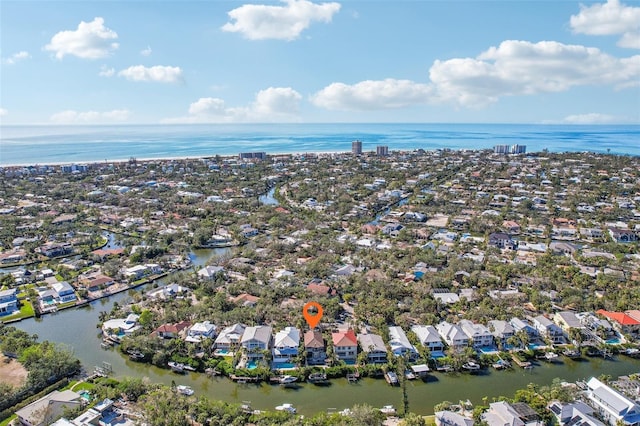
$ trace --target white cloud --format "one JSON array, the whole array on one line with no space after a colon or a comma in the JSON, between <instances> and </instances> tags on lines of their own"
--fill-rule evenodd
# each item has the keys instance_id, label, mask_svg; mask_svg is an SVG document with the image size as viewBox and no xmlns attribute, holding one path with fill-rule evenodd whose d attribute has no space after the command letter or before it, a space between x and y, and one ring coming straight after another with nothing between
<instances>
[{"instance_id":1,"label":"white cloud","mask_svg":"<svg viewBox=\"0 0 640 426\"><path fill-rule=\"evenodd\" d=\"M183 82L183 72L180 67L164 66L159 66L146 67L142 65L138 65L136 66L132 66L119 72L118 75L132 81L147 81L167 83Z\"/></svg>"},{"instance_id":2,"label":"white cloud","mask_svg":"<svg viewBox=\"0 0 640 426\"><path fill-rule=\"evenodd\" d=\"M10 56L9 57L2 60L3 63L10 65L12 65L20 61L31 57L29 53L26 51L22 51L15 53Z\"/></svg>"},{"instance_id":3,"label":"white cloud","mask_svg":"<svg viewBox=\"0 0 640 426\"><path fill-rule=\"evenodd\" d=\"M588 6L580 5L580 12L576 15L572 15L570 19L570 26L575 33L579 33L591 35L615 35L622 34L622 37L617 44L622 47L640 49L640 7L627 6L620 3L619 0L609 0L605 3L599 3Z\"/></svg>"},{"instance_id":4,"label":"white cloud","mask_svg":"<svg viewBox=\"0 0 640 426\"><path fill-rule=\"evenodd\" d=\"M104 19L100 17L96 17L93 21L89 22L81 21L76 30L68 30L59 32L53 36L49 44L44 47L45 50L55 52L56 58L61 59L66 55L71 55L87 59L96 59L106 57L120 46L115 41L118 37L116 32L104 26Z\"/></svg>"},{"instance_id":5,"label":"white cloud","mask_svg":"<svg viewBox=\"0 0 640 426\"><path fill-rule=\"evenodd\" d=\"M302 96L296 91L291 88L275 88L271 87L257 93L255 99L248 107L228 107L223 99L208 97L199 99L191 104L188 111L189 115L185 117L170 118L162 121L166 123L218 123L241 122L293 122L298 121L299 106Z\"/></svg>"},{"instance_id":6,"label":"white cloud","mask_svg":"<svg viewBox=\"0 0 640 426\"><path fill-rule=\"evenodd\" d=\"M99 76L104 77L112 77L115 73L115 69L113 68L109 68L105 65L104 64L101 68L101 71L99 72Z\"/></svg>"},{"instance_id":7,"label":"white cloud","mask_svg":"<svg viewBox=\"0 0 640 426\"><path fill-rule=\"evenodd\" d=\"M315 4L306 0L283 0L284 6L278 6L247 4L227 12L232 22L227 23L222 27L223 31L241 33L245 38L253 40L271 39L288 40L294 40L298 38L303 30L307 29L313 21L326 22L331 22L333 15L340 10L341 5L335 2Z\"/></svg>"},{"instance_id":8,"label":"white cloud","mask_svg":"<svg viewBox=\"0 0 640 426\"><path fill-rule=\"evenodd\" d=\"M123 109L115 110L103 112L92 111L82 112L78 112L74 110L67 110L56 113L50 117L50 121L57 124L80 124L101 123L120 122L127 121L131 115L130 111Z\"/></svg>"},{"instance_id":9,"label":"white cloud","mask_svg":"<svg viewBox=\"0 0 640 426\"><path fill-rule=\"evenodd\" d=\"M140 53L141 55L146 57L151 55L152 54L152 50L150 46L146 47L148 48L142 50Z\"/></svg>"},{"instance_id":10,"label":"white cloud","mask_svg":"<svg viewBox=\"0 0 640 426\"><path fill-rule=\"evenodd\" d=\"M432 93L432 88L428 85L406 80L387 79L379 81L366 80L353 85L349 85L342 83L333 83L319 91L311 97L311 102L317 106L332 110L372 110L398 108L427 103Z\"/></svg>"},{"instance_id":11,"label":"white cloud","mask_svg":"<svg viewBox=\"0 0 640 426\"><path fill-rule=\"evenodd\" d=\"M627 58L616 58L602 52L598 49L549 41L534 43L523 41L508 40L503 42L497 47L492 47L475 58L457 58L444 61L436 60L430 70L430 77L441 100L449 100L464 106L482 106L496 101L502 96L527 95L564 91L576 86L599 85L611 85L617 88L630 87L639 83L637 77L640 72L640 55Z\"/></svg>"},{"instance_id":12,"label":"white cloud","mask_svg":"<svg viewBox=\"0 0 640 426\"><path fill-rule=\"evenodd\" d=\"M564 118L563 121L564 123L575 124L604 124L617 122L621 121L616 117L610 115L598 113L588 113L586 114L582 114L570 115Z\"/></svg>"},{"instance_id":13,"label":"white cloud","mask_svg":"<svg viewBox=\"0 0 640 426\"><path fill-rule=\"evenodd\" d=\"M0 108L0 117L5 116L9 114L9 111L8 110L4 108Z\"/></svg>"}]
</instances>

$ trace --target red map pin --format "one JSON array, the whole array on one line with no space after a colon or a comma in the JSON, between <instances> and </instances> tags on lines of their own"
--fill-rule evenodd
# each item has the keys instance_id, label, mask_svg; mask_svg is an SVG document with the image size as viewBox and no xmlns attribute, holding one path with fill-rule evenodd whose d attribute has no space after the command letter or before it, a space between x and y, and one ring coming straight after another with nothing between
<instances>
[{"instance_id":1,"label":"red map pin","mask_svg":"<svg viewBox=\"0 0 640 426\"><path fill-rule=\"evenodd\" d=\"M321 320L323 314L323 310L320 304L314 301L312 301L305 304L303 308L303 315L311 329L315 328ZM316 313L310 313L309 310L315 307Z\"/></svg>"}]
</instances>

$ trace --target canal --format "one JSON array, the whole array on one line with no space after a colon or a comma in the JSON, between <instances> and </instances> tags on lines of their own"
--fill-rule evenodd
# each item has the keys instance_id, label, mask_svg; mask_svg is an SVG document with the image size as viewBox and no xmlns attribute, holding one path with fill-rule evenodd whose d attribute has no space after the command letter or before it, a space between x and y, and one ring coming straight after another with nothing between
<instances>
[{"instance_id":1,"label":"canal","mask_svg":"<svg viewBox=\"0 0 640 426\"><path fill-rule=\"evenodd\" d=\"M346 379L334 379L331 386L325 387L303 384L296 390L265 384L237 384L225 378L211 378L204 374L192 373L185 375L177 375L167 370L131 361L114 349L103 350L100 346L100 331L96 326L101 311L109 311L115 302L126 303L132 293L121 293L107 300L97 301L86 307L67 310L38 319L25 320L13 325L29 333L38 335L40 339L63 343L70 346L88 371L106 361L112 365L115 377L147 377L151 381L169 385L173 381L193 387L197 395L205 395L210 398L235 403L250 400L254 409L271 409L285 402L293 403L299 413L307 415L334 408L340 410L362 402L377 407L390 404L402 407L402 394L399 388L392 388L383 379L364 379L356 384L349 384ZM421 414L432 414L434 405L446 400L456 403L460 400L470 400L474 403L482 402L483 397L494 398L501 396L511 397L517 389L523 388L530 383L544 385L551 384L555 378L571 381L607 374L615 377L640 371L640 360L619 356L612 360L596 358L580 361L565 360L556 364L543 363L528 371L517 368L507 371L491 371L478 375L443 373L431 373L429 382L412 381L407 384L411 411Z\"/></svg>"}]
</instances>

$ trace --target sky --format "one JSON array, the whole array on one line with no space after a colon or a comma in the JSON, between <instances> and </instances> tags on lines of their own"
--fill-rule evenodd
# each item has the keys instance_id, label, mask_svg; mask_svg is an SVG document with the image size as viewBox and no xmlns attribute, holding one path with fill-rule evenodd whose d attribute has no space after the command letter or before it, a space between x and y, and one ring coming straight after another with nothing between
<instances>
[{"instance_id":1,"label":"sky","mask_svg":"<svg viewBox=\"0 0 640 426\"><path fill-rule=\"evenodd\" d=\"M66 1L1 0L0 11L0 125L66 124L275 123L317 123L350 122L621 124L640 124L640 0L581 2L565 0L361 0L327 1L303 0L263 1L188 0Z\"/></svg>"}]
</instances>

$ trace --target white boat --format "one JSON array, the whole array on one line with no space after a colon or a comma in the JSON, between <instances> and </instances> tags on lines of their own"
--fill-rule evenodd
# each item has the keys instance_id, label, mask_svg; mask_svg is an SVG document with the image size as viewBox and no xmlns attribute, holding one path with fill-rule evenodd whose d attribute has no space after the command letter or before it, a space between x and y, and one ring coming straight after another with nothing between
<instances>
[{"instance_id":1,"label":"white boat","mask_svg":"<svg viewBox=\"0 0 640 426\"><path fill-rule=\"evenodd\" d=\"M282 403L284 404L275 407L276 410L279 411L284 411L294 414L296 413L296 409L292 404L288 403Z\"/></svg>"},{"instance_id":2,"label":"white boat","mask_svg":"<svg viewBox=\"0 0 640 426\"><path fill-rule=\"evenodd\" d=\"M467 370L470 371L476 371L480 370L480 365L477 363L473 361L468 361L462 365L462 368Z\"/></svg>"},{"instance_id":3,"label":"white boat","mask_svg":"<svg viewBox=\"0 0 640 426\"><path fill-rule=\"evenodd\" d=\"M169 362L168 363L168 367L169 366L171 370L177 373L184 373L185 365L181 363L173 362L175 361L171 361Z\"/></svg>"},{"instance_id":4,"label":"white boat","mask_svg":"<svg viewBox=\"0 0 640 426\"><path fill-rule=\"evenodd\" d=\"M283 375L285 376L281 376L278 381L279 381L280 384L289 384L297 381L297 377L289 375Z\"/></svg>"},{"instance_id":5,"label":"white boat","mask_svg":"<svg viewBox=\"0 0 640 426\"><path fill-rule=\"evenodd\" d=\"M392 415L396 414L396 410L394 406L392 405L384 405L380 410L381 413L388 415Z\"/></svg>"},{"instance_id":6,"label":"white boat","mask_svg":"<svg viewBox=\"0 0 640 426\"><path fill-rule=\"evenodd\" d=\"M558 358L558 355L556 353L552 352L546 352L544 356L545 359L549 361L553 361Z\"/></svg>"},{"instance_id":7,"label":"white boat","mask_svg":"<svg viewBox=\"0 0 640 426\"><path fill-rule=\"evenodd\" d=\"M189 396L194 394L194 390L189 386L185 385L178 385L176 388L177 392L184 395Z\"/></svg>"}]
</instances>

